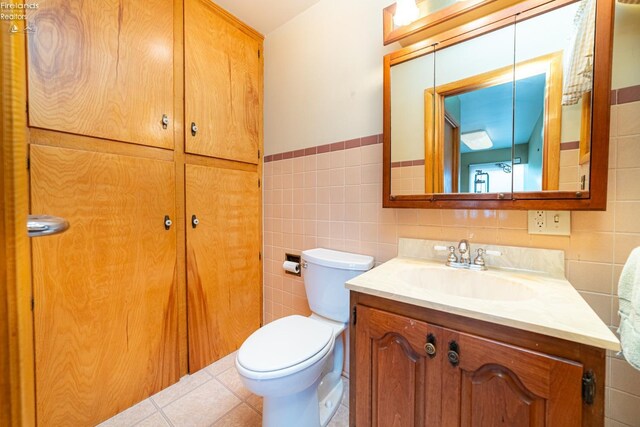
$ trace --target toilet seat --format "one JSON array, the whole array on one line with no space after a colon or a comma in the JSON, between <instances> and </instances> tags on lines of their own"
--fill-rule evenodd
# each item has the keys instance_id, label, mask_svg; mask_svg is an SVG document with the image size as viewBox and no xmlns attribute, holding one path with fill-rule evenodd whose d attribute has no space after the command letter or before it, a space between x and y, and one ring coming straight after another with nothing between
<instances>
[{"instance_id":1,"label":"toilet seat","mask_svg":"<svg viewBox=\"0 0 640 427\"><path fill-rule=\"evenodd\" d=\"M255 331L243 344L238 352L237 365L242 374L253 379L271 379L293 374L306 368L322 358L333 348L334 340L334 330L332 326L312 318L296 315L292 315L274 321Z\"/></svg>"}]
</instances>

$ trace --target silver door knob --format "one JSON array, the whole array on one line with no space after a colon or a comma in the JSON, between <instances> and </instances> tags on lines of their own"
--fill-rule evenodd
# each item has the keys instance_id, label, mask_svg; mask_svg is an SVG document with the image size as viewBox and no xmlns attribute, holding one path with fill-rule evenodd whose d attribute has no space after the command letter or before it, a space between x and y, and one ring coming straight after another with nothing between
<instances>
[{"instance_id":1,"label":"silver door knob","mask_svg":"<svg viewBox=\"0 0 640 427\"><path fill-rule=\"evenodd\" d=\"M29 215L27 223L28 237L37 237L57 234L66 231L69 227L69 222L65 219L60 217L45 215Z\"/></svg>"},{"instance_id":2,"label":"silver door knob","mask_svg":"<svg viewBox=\"0 0 640 427\"><path fill-rule=\"evenodd\" d=\"M193 123L192 121L191 126L191 130L192 136L196 136L197 131L198 133L198 128L194 121Z\"/></svg>"}]
</instances>

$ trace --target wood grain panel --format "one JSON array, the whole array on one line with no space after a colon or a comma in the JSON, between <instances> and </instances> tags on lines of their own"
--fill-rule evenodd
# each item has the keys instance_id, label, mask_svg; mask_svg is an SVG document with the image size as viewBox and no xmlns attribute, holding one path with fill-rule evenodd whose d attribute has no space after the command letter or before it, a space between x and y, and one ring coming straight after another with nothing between
<instances>
[{"instance_id":1,"label":"wood grain panel","mask_svg":"<svg viewBox=\"0 0 640 427\"><path fill-rule=\"evenodd\" d=\"M2 167L0 174L0 426L35 426L35 400L33 358L33 320L30 308L31 296L31 268L30 243L25 230L28 211L28 175L25 163L27 152L26 114L25 109L26 98L25 39L9 32L10 25L25 26L23 21L0 20L0 163Z\"/></svg>"},{"instance_id":2,"label":"wood grain panel","mask_svg":"<svg viewBox=\"0 0 640 427\"><path fill-rule=\"evenodd\" d=\"M28 23L36 30L28 35L29 125L35 127L165 148L173 148L173 0L92 0L80 2L71 2L64 0L48 0L40 3L39 8L27 11ZM169 124L165 130L162 123L162 114L169 116Z\"/></svg>"},{"instance_id":3,"label":"wood grain panel","mask_svg":"<svg viewBox=\"0 0 640 427\"><path fill-rule=\"evenodd\" d=\"M37 407L39 425L80 426L92 425L112 416L178 380L177 301L175 278L176 246L175 226L165 231L164 215L175 218L174 165L170 162L42 146L31 146L31 183L32 213L43 213L66 217L72 226L65 233L33 240L33 256Z\"/></svg>"},{"instance_id":4,"label":"wood grain panel","mask_svg":"<svg viewBox=\"0 0 640 427\"><path fill-rule=\"evenodd\" d=\"M262 36L240 23L208 0L186 0L185 5L185 106L186 152L250 163L258 163L258 150L260 146L262 125L262 75L263 63L262 52ZM196 123L198 130L194 137L191 132L191 123Z\"/></svg>"},{"instance_id":5,"label":"wood grain panel","mask_svg":"<svg viewBox=\"0 0 640 427\"><path fill-rule=\"evenodd\" d=\"M262 289L260 274L262 264L259 258L260 248L260 198L261 190L258 186L258 173L252 172L187 164L186 169L187 262L189 365L190 372L194 372L236 350L252 332L259 328L261 323ZM191 224L192 215L196 215L200 223L194 228Z\"/></svg>"}]
</instances>

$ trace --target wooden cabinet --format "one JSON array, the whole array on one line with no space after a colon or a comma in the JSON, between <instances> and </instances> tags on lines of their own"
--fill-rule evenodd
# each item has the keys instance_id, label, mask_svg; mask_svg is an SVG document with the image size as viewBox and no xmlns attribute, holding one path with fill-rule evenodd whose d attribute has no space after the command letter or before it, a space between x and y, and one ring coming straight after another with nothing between
<instances>
[{"instance_id":1,"label":"wooden cabinet","mask_svg":"<svg viewBox=\"0 0 640 427\"><path fill-rule=\"evenodd\" d=\"M84 426L97 424L178 380L178 293L176 279L176 226L165 229L165 215L175 220L175 187L173 162L61 148L32 145L30 149L31 177L31 213L64 216L72 225L64 234L32 239L37 420L41 426L67 425Z\"/></svg>"},{"instance_id":2,"label":"wooden cabinet","mask_svg":"<svg viewBox=\"0 0 640 427\"><path fill-rule=\"evenodd\" d=\"M241 23L208 0L186 0L185 8L185 152L255 164L259 163L259 156L262 134L262 36ZM197 131L192 130L192 126L197 126Z\"/></svg>"},{"instance_id":3,"label":"wooden cabinet","mask_svg":"<svg viewBox=\"0 0 640 427\"><path fill-rule=\"evenodd\" d=\"M64 216L72 226L64 234L33 240L33 275L36 397L38 422L42 425L95 425L233 351L261 324L262 299L260 151L262 147L262 37L207 0L152 0L148 1L120 0L70 2L51 0L28 12L28 64L31 213ZM189 122L195 121L200 129L192 137ZM165 230L165 215L174 223Z\"/></svg>"},{"instance_id":4,"label":"wooden cabinet","mask_svg":"<svg viewBox=\"0 0 640 427\"><path fill-rule=\"evenodd\" d=\"M189 360L190 371L194 372L236 350L250 334L260 327L261 321L262 293L260 252L261 248L261 191L258 173L254 170L229 169L218 167L193 165L187 164L186 169L187 265Z\"/></svg>"},{"instance_id":5,"label":"wooden cabinet","mask_svg":"<svg viewBox=\"0 0 640 427\"><path fill-rule=\"evenodd\" d=\"M601 426L604 421L604 351L560 340L489 324L352 292L352 301L356 310L356 323L352 331L352 357L351 426L357 426L515 426ZM583 376L588 372L596 377L595 400L591 405L583 401ZM488 338L495 332L499 339Z\"/></svg>"},{"instance_id":6,"label":"wooden cabinet","mask_svg":"<svg viewBox=\"0 0 640 427\"><path fill-rule=\"evenodd\" d=\"M164 148L173 148L174 93L173 56L174 35L173 0L132 1L98 0L71 2L64 0L49 0L41 3L37 9L30 9L27 14L28 24L33 31L28 34L28 104L29 126L113 140ZM167 124L163 125L163 115L167 115Z\"/></svg>"},{"instance_id":7,"label":"wooden cabinet","mask_svg":"<svg viewBox=\"0 0 640 427\"><path fill-rule=\"evenodd\" d=\"M357 307L358 323L356 329L356 359L355 366L359 399L356 405L358 425L367 426L408 426L437 425L440 418L441 404L433 397L441 395L441 384L442 358L430 357L425 350L428 336L442 335L442 329L424 322L366 307Z\"/></svg>"}]
</instances>

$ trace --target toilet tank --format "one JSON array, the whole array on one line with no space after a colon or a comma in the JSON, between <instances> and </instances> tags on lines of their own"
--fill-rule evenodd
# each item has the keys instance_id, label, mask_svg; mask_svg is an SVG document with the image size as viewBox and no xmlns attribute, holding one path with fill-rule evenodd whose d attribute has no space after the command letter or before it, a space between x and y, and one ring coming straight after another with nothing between
<instances>
[{"instance_id":1,"label":"toilet tank","mask_svg":"<svg viewBox=\"0 0 640 427\"><path fill-rule=\"evenodd\" d=\"M349 291L345 287L346 281L372 268L374 264L374 258L369 256L319 248L302 251L304 281L307 298L312 312L329 319L345 323L349 321Z\"/></svg>"}]
</instances>

